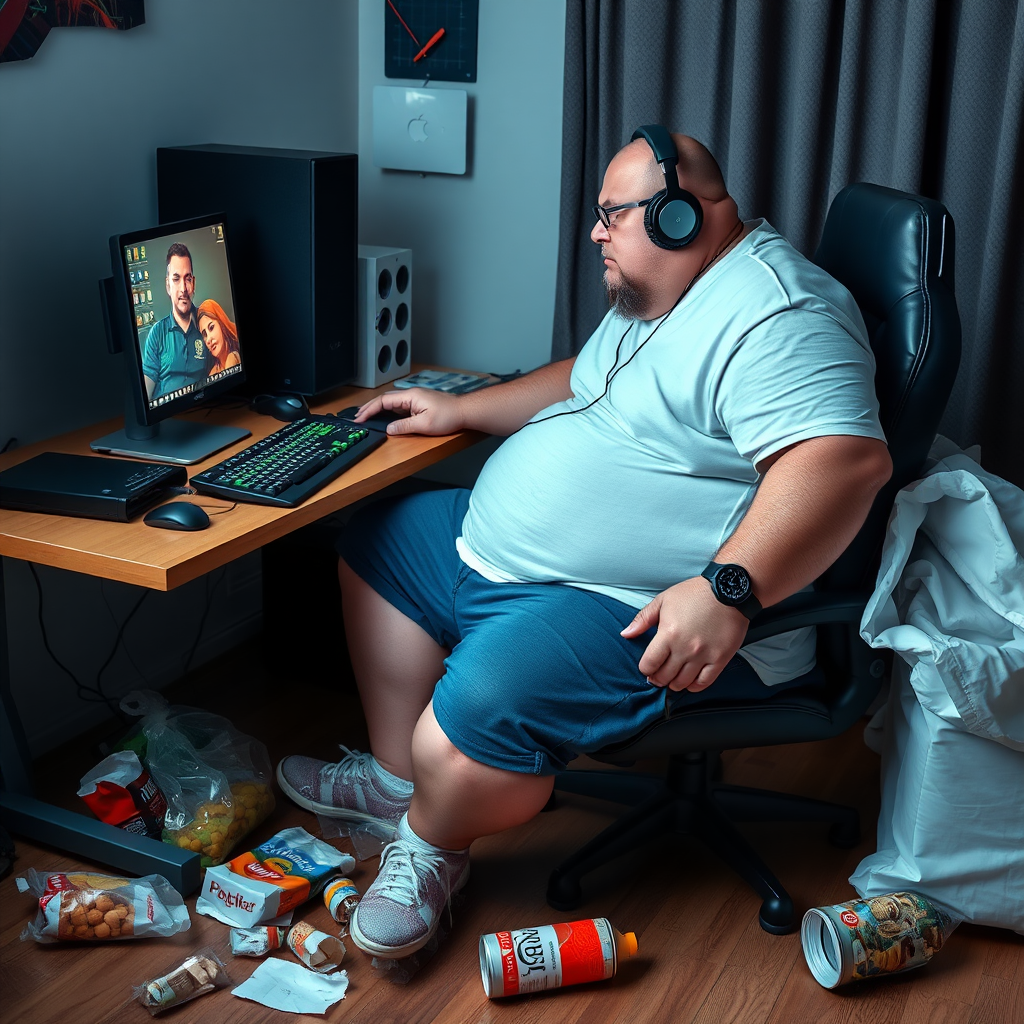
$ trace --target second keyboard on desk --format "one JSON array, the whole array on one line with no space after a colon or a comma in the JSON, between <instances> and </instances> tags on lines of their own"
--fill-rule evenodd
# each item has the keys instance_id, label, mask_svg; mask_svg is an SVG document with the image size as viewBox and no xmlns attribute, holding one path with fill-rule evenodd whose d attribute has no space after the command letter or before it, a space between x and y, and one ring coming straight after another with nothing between
<instances>
[{"instance_id":1,"label":"second keyboard on desk","mask_svg":"<svg viewBox=\"0 0 1024 1024\"><path fill-rule=\"evenodd\" d=\"M306 416L291 422L220 463L192 477L190 482L198 492L239 501L293 508L336 478L339 474L382 444L387 437L385 433L329 416Z\"/></svg>"}]
</instances>

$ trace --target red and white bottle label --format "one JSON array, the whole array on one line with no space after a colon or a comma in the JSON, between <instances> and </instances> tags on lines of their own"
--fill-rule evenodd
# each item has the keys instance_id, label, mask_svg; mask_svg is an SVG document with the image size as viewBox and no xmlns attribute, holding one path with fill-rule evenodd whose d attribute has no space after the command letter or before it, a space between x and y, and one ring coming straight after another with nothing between
<instances>
[{"instance_id":1,"label":"red and white bottle label","mask_svg":"<svg viewBox=\"0 0 1024 1024\"><path fill-rule=\"evenodd\" d=\"M615 971L615 954L614 939L609 925L602 919L589 919L580 921L535 927L496 933L501 959L503 995L509 996L610 978Z\"/></svg>"}]
</instances>

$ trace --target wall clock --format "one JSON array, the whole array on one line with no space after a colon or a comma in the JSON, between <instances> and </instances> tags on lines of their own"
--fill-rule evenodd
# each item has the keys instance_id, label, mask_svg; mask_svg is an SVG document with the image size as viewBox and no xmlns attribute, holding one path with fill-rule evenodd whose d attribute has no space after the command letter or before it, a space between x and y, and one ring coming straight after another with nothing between
<instances>
[{"instance_id":1,"label":"wall clock","mask_svg":"<svg viewBox=\"0 0 1024 1024\"><path fill-rule=\"evenodd\" d=\"M479 0L384 0L385 34L385 77L426 81L475 82L477 78L477 45Z\"/></svg>"}]
</instances>

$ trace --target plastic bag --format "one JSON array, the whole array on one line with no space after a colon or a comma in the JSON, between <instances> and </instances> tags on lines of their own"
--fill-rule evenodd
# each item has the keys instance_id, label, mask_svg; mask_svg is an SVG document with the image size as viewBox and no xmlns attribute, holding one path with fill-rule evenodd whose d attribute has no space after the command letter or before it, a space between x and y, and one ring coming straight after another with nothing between
<instances>
[{"instance_id":1,"label":"plastic bag","mask_svg":"<svg viewBox=\"0 0 1024 1024\"><path fill-rule=\"evenodd\" d=\"M132 691L119 704L126 713L142 717L140 723L120 746L125 749L134 749L148 769L167 801L162 839L170 844L202 854L201 865L205 867L222 863L240 839L265 820L275 806L271 783L272 768L267 750L262 743L236 730L226 718L190 707L169 705L163 697L153 691Z\"/></svg>"},{"instance_id":2,"label":"plastic bag","mask_svg":"<svg viewBox=\"0 0 1024 1024\"><path fill-rule=\"evenodd\" d=\"M82 872L44 874L29 868L25 874L15 879L19 892L31 892L38 901L38 911L34 920L26 925L20 936L22 940L34 939L41 943L68 941L110 941L149 937L166 937L191 928L191 921L182 897L162 875L150 875L139 879Z\"/></svg>"}]
</instances>

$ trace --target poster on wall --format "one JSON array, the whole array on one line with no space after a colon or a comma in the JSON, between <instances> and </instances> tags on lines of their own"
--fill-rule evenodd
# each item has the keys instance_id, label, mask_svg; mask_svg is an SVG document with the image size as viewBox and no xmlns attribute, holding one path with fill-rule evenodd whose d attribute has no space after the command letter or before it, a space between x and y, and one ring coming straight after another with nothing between
<instances>
[{"instance_id":1,"label":"poster on wall","mask_svg":"<svg viewBox=\"0 0 1024 1024\"><path fill-rule=\"evenodd\" d=\"M24 60L33 56L52 28L71 26L89 26L125 30L145 23L144 0L0 0L0 62Z\"/></svg>"}]
</instances>

